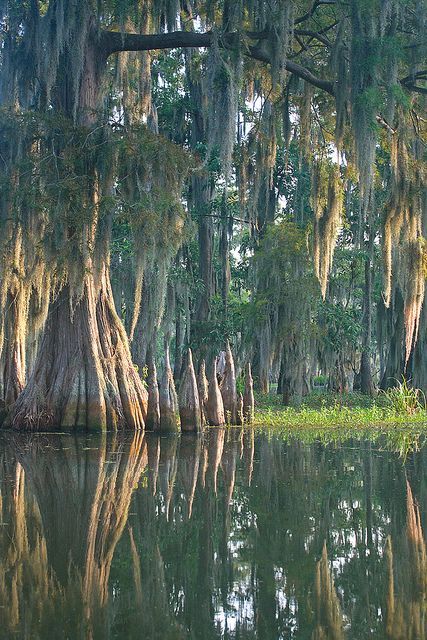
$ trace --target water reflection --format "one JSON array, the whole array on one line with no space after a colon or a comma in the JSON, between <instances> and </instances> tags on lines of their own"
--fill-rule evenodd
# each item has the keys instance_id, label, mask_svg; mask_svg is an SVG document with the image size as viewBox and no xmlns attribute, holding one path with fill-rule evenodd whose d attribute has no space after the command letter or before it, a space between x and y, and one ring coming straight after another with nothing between
<instances>
[{"instance_id":1,"label":"water reflection","mask_svg":"<svg viewBox=\"0 0 427 640\"><path fill-rule=\"evenodd\" d=\"M413 640L426 638L427 555L425 538L427 506L426 448L409 456L404 463L397 455L373 447L370 443L348 443L340 446L306 445L296 441L286 443L250 431L213 429L206 436L156 437L152 435L46 436L3 435L0 441L0 620L0 637L35 639L174 638L345 639L381 638Z\"/></svg>"}]
</instances>

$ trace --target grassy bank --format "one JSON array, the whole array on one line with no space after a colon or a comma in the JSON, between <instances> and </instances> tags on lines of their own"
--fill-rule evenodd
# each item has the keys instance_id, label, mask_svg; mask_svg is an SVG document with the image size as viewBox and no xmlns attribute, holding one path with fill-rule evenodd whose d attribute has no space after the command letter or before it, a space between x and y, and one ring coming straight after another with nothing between
<instances>
[{"instance_id":1,"label":"grassy bank","mask_svg":"<svg viewBox=\"0 0 427 640\"><path fill-rule=\"evenodd\" d=\"M260 431L266 431L285 440L296 440L309 444L316 442L341 445L349 441L368 441L379 447L396 452L403 458L413 451L425 446L427 439L427 411L420 406L414 410L404 409L405 404L400 401L396 403L382 393L374 399L357 393L337 395L329 393L313 392L298 406L283 407L278 396L274 394L258 396L255 415L255 428Z\"/></svg>"},{"instance_id":2,"label":"grassy bank","mask_svg":"<svg viewBox=\"0 0 427 640\"><path fill-rule=\"evenodd\" d=\"M420 403L418 406L401 398L394 398L381 394L374 398L355 393L351 394L335 394L323 392L314 392L302 400L301 404L288 407L282 406L279 395L271 394L257 397L255 420L256 426L267 426L272 428L313 427L339 427L344 428L365 427L369 428L387 425L415 426L427 428L427 412Z\"/></svg>"}]
</instances>

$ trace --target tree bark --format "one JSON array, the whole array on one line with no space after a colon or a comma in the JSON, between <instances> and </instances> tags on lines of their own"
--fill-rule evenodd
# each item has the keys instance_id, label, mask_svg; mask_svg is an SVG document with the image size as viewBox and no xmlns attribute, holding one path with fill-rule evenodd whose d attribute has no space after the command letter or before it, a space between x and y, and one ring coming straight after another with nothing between
<instances>
[{"instance_id":1,"label":"tree bark","mask_svg":"<svg viewBox=\"0 0 427 640\"><path fill-rule=\"evenodd\" d=\"M349 390L348 378L347 373L345 369L343 354L339 353L336 358L334 365L333 365L329 374L328 385L328 390L334 392L343 393L347 393Z\"/></svg>"},{"instance_id":2,"label":"tree bark","mask_svg":"<svg viewBox=\"0 0 427 640\"><path fill-rule=\"evenodd\" d=\"M170 49L186 47L194 48L211 46L213 39L213 34L209 32L204 33L184 31L156 34L134 34L109 31L101 31L101 46L107 56L115 52L124 51L137 51L163 49ZM316 76L309 70L294 61L287 59L284 64L288 71L330 94L334 95L334 83ZM245 54L267 64L271 62L270 53L260 46L251 45L245 47ZM240 41L240 33L225 33L220 41L220 46L234 50ZM254 40L260 39L262 34L252 34Z\"/></svg>"},{"instance_id":3,"label":"tree bark","mask_svg":"<svg viewBox=\"0 0 427 640\"><path fill-rule=\"evenodd\" d=\"M223 401L226 420L232 424L236 424L237 414L237 399L236 380L234 362L229 342L227 342L225 355L226 359L224 376L221 382L220 388Z\"/></svg>"},{"instance_id":4,"label":"tree bark","mask_svg":"<svg viewBox=\"0 0 427 640\"><path fill-rule=\"evenodd\" d=\"M230 226L232 229L232 222L230 225L230 219L227 215L226 200L226 195L224 191L221 209L221 231L219 245L219 249L221 264L221 296L223 305L224 313L227 317L228 307L228 298L231 278L230 263Z\"/></svg>"},{"instance_id":5,"label":"tree bark","mask_svg":"<svg viewBox=\"0 0 427 640\"><path fill-rule=\"evenodd\" d=\"M181 427L182 431L193 431L197 432L201 431L202 427L200 403L195 373L193 363L191 349L188 349L187 356L187 361L181 383L179 394L179 410L181 422Z\"/></svg>"},{"instance_id":6,"label":"tree bark","mask_svg":"<svg viewBox=\"0 0 427 640\"><path fill-rule=\"evenodd\" d=\"M206 371L205 360L202 360L200 365L198 379L198 387L200 407L201 413L202 423L206 425L206 410L208 398L208 381L206 375Z\"/></svg>"},{"instance_id":7,"label":"tree bark","mask_svg":"<svg viewBox=\"0 0 427 640\"><path fill-rule=\"evenodd\" d=\"M371 345L372 323L372 283L373 251L374 249L373 240L372 219L373 217L371 212L369 225L367 254L365 258L365 279L363 297L363 325L362 348L360 371L360 378L361 392L371 396L375 394L375 387L373 382L371 366Z\"/></svg>"},{"instance_id":8,"label":"tree bark","mask_svg":"<svg viewBox=\"0 0 427 640\"><path fill-rule=\"evenodd\" d=\"M255 405L253 387L253 380L251 370L251 366L249 362L246 366L245 377L245 386L243 400L243 416L245 421L250 424L253 423L254 417L254 411Z\"/></svg>"},{"instance_id":9,"label":"tree bark","mask_svg":"<svg viewBox=\"0 0 427 640\"><path fill-rule=\"evenodd\" d=\"M237 396L236 413L236 425L242 426L244 422L244 408L243 410L244 403L243 396L241 392L238 392Z\"/></svg>"},{"instance_id":10,"label":"tree bark","mask_svg":"<svg viewBox=\"0 0 427 640\"><path fill-rule=\"evenodd\" d=\"M196 313L196 322L204 323L210 319L211 301L214 289L213 252L214 232L213 219L210 215L213 190L208 171L194 173L191 179L191 187L189 195L189 203L196 215L198 227L199 261L199 275L203 283L203 287L200 292ZM206 142L206 129L203 105L203 99L201 81L198 74L193 72L192 53L186 52L186 67L191 101L192 115L191 145L193 149L197 149L197 145Z\"/></svg>"},{"instance_id":11,"label":"tree bark","mask_svg":"<svg viewBox=\"0 0 427 640\"><path fill-rule=\"evenodd\" d=\"M214 359L212 367L211 374L209 381L208 396L206 411L208 424L212 426L221 426L225 424L225 418L223 401L217 378L216 359Z\"/></svg>"},{"instance_id":12,"label":"tree bark","mask_svg":"<svg viewBox=\"0 0 427 640\"><path fill-rule=\"evenodd\" d=\"M24 387L25 383L25 327L22 323L20 304L24 291L19 291L9 292L7 297L6 310L4 325L4 346L1 360L2 368L1 374L2 392L2 398L7 408L13 404Z\"/></svg>"},{"instance_id":13,"label":"tree bark","mask_svg":"<svg viewBox=\"0 0 427 640\"><path fill-rule=\"evenodd\" d=\"M146 424L146 428L150 430L158 430L160 427L160 415L159 390L157 376L157 371L155 361L150 353L149 361L148 382L148 404Z\"/></svg>"},{"instance_id":14,"label":"tree bark","mask_svg":"<svg viewBox=\"0 0 427 640\"><path fill-rule=\"evenodd\" d=\"M385 389L395 386L397 380L400 380L404 372L404 304L402 294L397 286L394 291L390 308L384 310L385 321L383 318L385 328L381 329L387 344L384 360L385 364L381 377L380 388Z\"/></svg>"},{"instance_id":15,"label":"tree bark","mask_svg":"<svg viewBox=\"0 0 427 640\"><path fill-rule=\"evenodd\" d=\"M169 348L167 344L165 346L165 358L164 369L161 382L159 395L160 411L160 430L165 432L170 431L174 432L179 431L180 427L178 401L173 375L170 364L169 355Z\"/></svg>"},{"instance_id":16,"label":"tree bark","mask_svg":"<svg viewBox=\"0 0 427 640\"><path fill-rule=\"evenodd\" d=\"M75 428L97 429L144 428L147 411L147 393L132 363L127 337L114 306L107 265L104 264L98 288L95 283L93 274L86 274L81 297L72 311L71 307L69 286L64 286L51 306L33 371L27 385L18 398L7 421L13 428L29 430Z\"/></svg>"}]
</instances>

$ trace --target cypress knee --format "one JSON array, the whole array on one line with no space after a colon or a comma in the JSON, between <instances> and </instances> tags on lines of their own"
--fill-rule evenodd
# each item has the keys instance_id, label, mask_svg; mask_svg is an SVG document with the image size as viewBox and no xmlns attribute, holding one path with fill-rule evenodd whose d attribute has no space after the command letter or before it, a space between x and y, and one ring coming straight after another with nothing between
<instances>
[{"instance_id":1,"label":"cypress knee","mask_svg":"<svg viewBox=\"0 0 427 640\"><path fill-rule=\"evenodd\" d=\"M199 396L193 362L191 349L188 349L187 356L187 361L180 387L179 396L179 410L181 422L181 427L182 431L193 431L197 432L201 430L202 426L201 414Z\"/></svg>"},{"instance_id":2,"label":"cypress knee","mask_svg":"<svg viewBox=\"0 0 427 640\"><path fill-rule=\"evenodd\" d=\"M226 353L225 351L221 351L218 357L217 364L217 378L220 385L224 376L226 365Z\"/></svg>"},{"instance_id":3,"label":"cypress knee","mask_svg":"<svg viewBox=\"0 0 427 640\"><path fill-rule=\"evenodd\" d=\"M160 387L159 399L160 409L160 431L179 431L180 426L179 415L178 400L174 382L173 375L170 365L169 354L169 349L166 345L165 352L165 365Z\"/></svg>"},{"instance_id":4,"label":"cypress knee","mask_svg":"<svg viewBox=\"0 0 427 640\"><path fill-rule=\"evenodd\" d=\"M237 397L236 380L234 362L229 342L227 341L225 356L225 366L224 375L220 387L223 401L226 420L229 420L231 424L236 424L237 416Z\"/></svg>"},{"instance_id":5,"label":"cypress knee","mask_svg":"<svg viewBox=\"0 0 427 640\"><path fill-rule=\"evenodd\" d=\"M212 426L221 426L225 424L225 417L222 397L217 378L217 373L216 360L214 359L211 376L209 381L208 394L208 398L206 408L206 415L208 424Z\"/></svg>"},{"instance_id":6,"label":"cypress knee","mask_svg":"<svg viewBox=\"0 0 427 640\"><path fill-rule=\"evenodd\" d=\"M254 408L255 404L254 400L253 381L251 371L251 366L249 362L246 367L245 376L245 386L243 400L243 412L244 420L249 423L252 423L254 419Z\"/></svg>"},{"instance_id":7,"label":"cypress knee","mask_svg":"<svg viewBox=\"0 0 427 640\"><path fill-rule=\"evenodd\" d=\"M243 425L244 421L243 408L243 397L241 393L242 392L238 392L237 398L236 419L236 424L240 426Z\"/></svg>"},{"instance_id":8,"label":"cypress knee","mask_svg":"<svg viewBox=\"0 0 427 640\"><path fill-rule=\"evenodd\" d=\"M156 364L153 357L152 359L151 357L148 375L148 403L146 423L146 430L158 430L160 427L160 415L159 392Z\"/></svg>"},{"instance_id":9,"label":"cypress knee","mask_svg":"<svg viewBox=\"0 0 427 640\"><path fill-rule=\"evenodd\" d=\"M205 360L202 360L200 366L199 374L198 379L198 387L200 406L202 422L205 425L207 421L206 414L206 409L208 397L208 381L206 375L206 369Z\"/></svg>"}]
</instances>

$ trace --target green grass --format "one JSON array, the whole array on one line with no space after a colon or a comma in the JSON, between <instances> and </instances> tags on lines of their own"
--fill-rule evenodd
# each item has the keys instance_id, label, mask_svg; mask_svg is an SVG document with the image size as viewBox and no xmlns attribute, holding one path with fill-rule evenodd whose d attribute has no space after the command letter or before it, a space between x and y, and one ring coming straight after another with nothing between
<instances>
[{"instance_id":1,"label":"green grass","mask_svg":"<svg viewBox=\"0 0 427 640\"><path fill-rule=\"evenodd\" d=\"M323 392L314 392L302 400L301 404L297 406L284 407L280 402L280 397L274 394L257 397L255 417L255 425L273 428L312 427L340 427L344 429L348 427L371 427L389 425L413 425L424 426L427 430L427 411L422 408L409 412L390 400L385 394L381 394L374 398L355 393L351 394L334 394Z\"/></svg>"},{"instance_id":2,"label":"green grass","mask_svg":"<svg viewBox=\"0 0 427 640\"><path fill-rule=\"evenodd\" d=\"M404 408L397 405L384 394L379 394L375 399L359 394L335 394L324 392L313 392L298 406L284 407L279 396L272 394L257 397L254 426L258 430L277 436L285 440L296 440L306 443L321 442L325 444L339 444L349 440L367 440L374 443L378 446L398 453L404 458L412 451L417 450L427 443L427 411L421 408L411 413Z\"/></svg>"}]
</instances>

